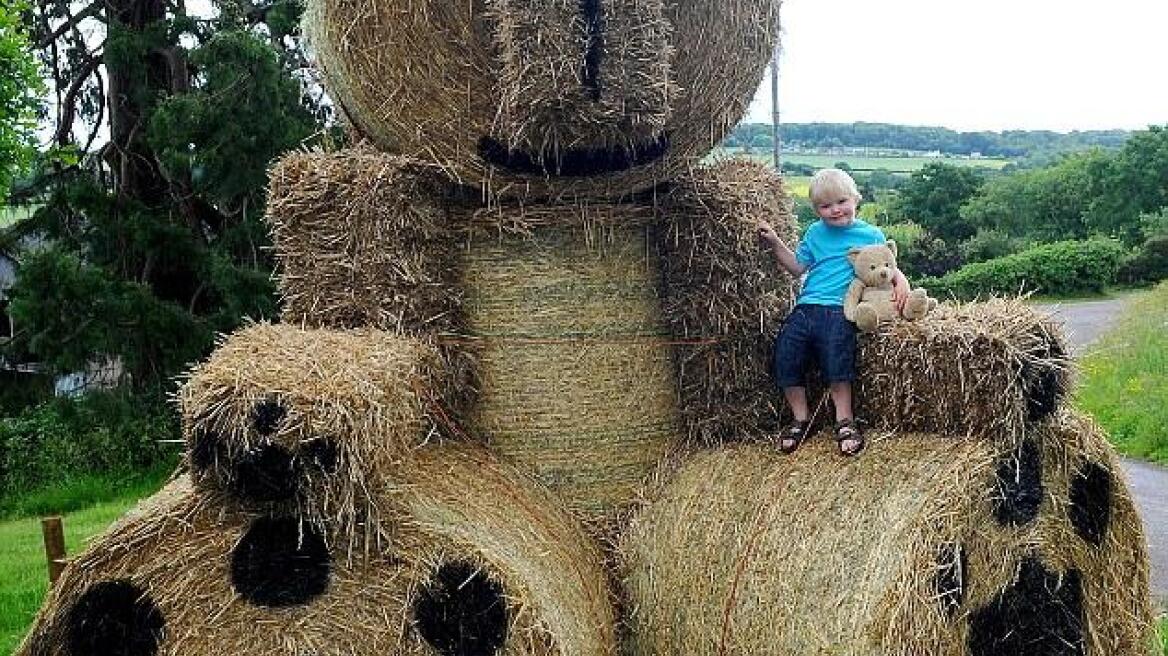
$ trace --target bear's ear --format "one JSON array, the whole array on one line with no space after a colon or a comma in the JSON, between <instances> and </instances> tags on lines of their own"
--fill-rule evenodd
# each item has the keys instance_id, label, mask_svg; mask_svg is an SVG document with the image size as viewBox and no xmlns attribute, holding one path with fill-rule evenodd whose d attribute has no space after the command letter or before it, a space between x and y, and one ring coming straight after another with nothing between
<instances>
[{"instance_id":1,"label":"bear's ear","mask_svg":"<svg viewBox=\"0 0 1168 656\"><path fill-rule=\"evenodd\" d=\"M886 242L887 246L891 252L893 257L897 257L897 246L895 241L889 238Z\"/></svg>"},{"instance_id":2,"label":"bear's ear","mask_svg":"<svg viewBox=\"0 0 1168 656\"><path fill-rule=\"evenodd\" d=\"M862 251L862 249L858 247L851 247L847 253L847 257L849 261L854 265L859 256Z\"/></svg>"}]
</instances>

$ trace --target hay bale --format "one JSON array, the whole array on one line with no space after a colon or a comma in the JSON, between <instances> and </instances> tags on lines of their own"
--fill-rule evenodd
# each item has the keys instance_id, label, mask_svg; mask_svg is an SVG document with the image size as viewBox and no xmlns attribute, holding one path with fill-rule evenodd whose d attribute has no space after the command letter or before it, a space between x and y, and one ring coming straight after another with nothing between
<instances>
[{"instance_id":1,"label":"hay bale","mask_svg":"<svg viewBox=\"0 0 1168 656\"><path fill-rule=\"evenodd\" d=\"M770 374L774 334L793 303L795 281L777 268L771 255L759 245L757 220L767 219L790 244L797 238L791 202L778 175L766 166L743 160L730 160L698 169L673 184L659 207L660 224L656 244L661 259L663 308L672 332L679 340L673 352L689 439L708 444L773 434L779 411L780 398Z\"/></svg>"},{"instance_id":2,"label":"hay bale","mask_svg":"<svg viewBox=\"0 0 1168 656\"><path fill-rule=\"evenodd\" d=\"M328 548L318 528L289 517L250 514L183 484L179 493L101 537L69 566L44 607L18 656L87 656L101 654L180 656L220 654L352 656L462 654L615 655L613 610L599 553L577 525L545 494L477 449L457 447L434 450L418 460L395 495L408 515L393 551L349 555Z\"/></svg>"},{"instance_id":3,"label":"hay bale","mask_svg":"<svg viewBox=\"0 0 1168 656\"><path fill-rule=\"evenodd\" d=\"M1010 447L1016 446L1031 427L1051 415L1060 405L1073 383L1073 365L1062 329L1047 316L1014 299L994 298L984 302L964 304L944 304L919 322L899 322L886 327L879 333L859 336L855 394L857 415L879 429L924 432L989 438Z\"/></svg>"},{"instance_id":4,"label":"hay bale","mask_svg":"<svg viewBox=\"0 0 1168 656\"><path fill-rule=\"evenodd\" d=\"M342 525L347 540L387 538L392 520L376 502L376 488L427 443L435 441L462 397L433 343L377 331L340 331L305 329L287 325L254 324L225 339L209 360L193 368L179 395L190 469L199 488L225 494L253 507L272 512L292 512L320 525Z\"/></svg>"},{"instance_id":5,"label":"hay bale","mask_svg":"<svg viewBox=\"0 0 1168 656\"><path fill-rule=\"evenodd\" d=\"M499 86L504 95L499 114L501 132L510 136L507 147L536 146L547 143L568 145L591 139L607 145L634 148L637 144L652 143L665 127L671 100L678 91L670 75L670 58L675 54L669 38L671 29L662 0L642 2L579 2L575 0L492 0L487 3L487 19L497 26L493 35L501 63Z\"/></svg>"},{"instance_id":6,"label":"hay bale","mask_svg":"<svg viewBox=\"0 0 1168 656\"><path fill-rule=\"evenodd\" d=\"M1106 504L1113 518L1099 545L1077 535L1067 511L1071 489L1061 464L1041 470L1045 491L1037 517L1021 526L1001 525L991 507L1001 449L990 441L903 434L895 439L875 439L861 457L843 461L825 435L806 445L794 456L784 457L762 446L738 446L697 455L658 489L634 519L621 544L625 590L631 610L629 651L633 654L845 654L985 656L1002 653L1147 655L1152 639L1142 530L1130 499L1117 476ZM1105 452L1099 435L1082 437L1095 445L1063 448L1065 462L1092 462L1115 475L1115 460L1089 454ZM1065 437L1066 425L1033 437L1043 444Z\"/></svg>"},{"instance_id":7,"label":"hay bale","mask_svg":"<svg viewBox=\"0 0 1168 656\"><path fill-rule=\"evenodd\" d=\"M462 282L468 331L462 339L474 344L481 392L467 420L468 432L485 439L494 451L514 462L561 495L570 507L593 519L606 519L633 497L640 484L681 435L671 353L673 337L663 323L657 289L658 275L647 219L652 219L651 207L598 204L575 206L534 206L481 210L467 218Z\"/></svg>"},{"instance_id":8,"label":"hay bale","mask_svg":"<svg viewBox=\"0 0 1168 656\"><path fill-rule=\"evenodd\" d=\"M666 181L683 172L718 143L744 113L769 59L777 32L779 0L669 3L621 0L603 3L566 1L489 0L479 12L460 5L425 6L381 0L311 0L306 7L304 26L330 90L358 130L382 149L436 165L459 183L483 187L489 195L538 197L619 196Z\"/></svg>"},{"instance_id":9,"label":"hay bale","mask_svg":"<svg viewBox=\"0 0 1168 656\"><path fill-rule=\"evenodd\" d=\"M460 297L453 285L458 274L453 267L454 242L441 188L432 172L403 158L378 153L366 147L330 152L298 152L285 156L271 170L266 219L270 225L279 267L277 279L283 302L283 320L308 326L345 328L368 327L414 335L456 330L460 324Z\"/></svg>"}]
</instances>

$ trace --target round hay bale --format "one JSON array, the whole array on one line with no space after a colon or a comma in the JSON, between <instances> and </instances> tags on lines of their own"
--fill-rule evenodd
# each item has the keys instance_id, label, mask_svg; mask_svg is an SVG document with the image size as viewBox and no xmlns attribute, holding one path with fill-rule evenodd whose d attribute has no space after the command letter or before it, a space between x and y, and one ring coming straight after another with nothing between
<instances>
[{"instance_id":1,"label":"round hay bale","mask_svg":"<svg viewBox=\"0 0 1168 656\"><path fill-rule=\"evenodd\" d=\"M462 282L469 340L474 344L481 390L468 420L468 432L487 441L491 448L560 494L569 506L591 519L605 519L633 498L642 481L682 434L671 352L673 337L663 321L657 287L659 276L646 221L652 218L651 209L599 204L579 207L527 207L520 211L486 210L470 220ZM574 212L580 217L578 225L561 225Z\"/></svg>"},{"instance_id":2,"label":"round hay bale","mask_svg":"<svg viewBox=\"0 0 1168 656\"><path fill-rule=\"evenodd\" d=\"M1035 520L1015 527L997 522L991 502L1000 450L989 441L904 435L873 441L861 457L843 461L827 438L813 441L788 458L762 446L741 446L701 454L684 463L633 519L621 545L625 591L630 609L630 651L634 654L846 654L987 656L991 654L1022 653L1049 656L1093 654L1147 655L1152 638L1141 525L1119 479L1113 477L1107 505L1115 518L1100 545L1077 535L1067 509L1072 495L1067 475L1088 460L1114 475L1113 459L1096 459L1102 446L1065 448L1061 460L1041 469L1045 493ZM1046 435L1035 435L1038 444L1049 442Z\"/></svg>"},{"instance_id":3,"label":"round hay bale","mask_svg":"<svg viewBox=\"0 0 1168 656\"><path fill-rule=\"evenodd\" d=\"M347 656L615 655L613 607L599 553L574 520L556 508L551 499L480 451L468 448L430 450L394 495L407 511L398 542L385 552L347 553L328 548L318 528L293 517L251 514L191 488L185 480L160 503L113 528L70 564L44 606L18 656L180 656L223 654Z\"/></svg>"},{"instance_id":4,"label":"round hay bale","mask_svg":"<svg viewBox=\"0 0 1168 656\"><path fill-rule=\"evenodd\" d=\"M332 95L359 131L380 148L441 167L454 181L483 187L489 194L518 196L623 195L672 178L695 163L725 136L746 110L771 54L778 23L778 0L667 3L660 0L615 0L608 2L489 0L481 5L423 5L382 0L310 0L303 23Z\"/></svg>"},{"instance_id":5,"label":"round hay bale","mask_svg":"<svg viewBox=\"0 0 1168 656\"><path fill-rule=\"evenodd\" d=\"M375 490L420 448L437 438L437 428L459 396L434 344L381 331L303 329L289 325L255 324L225 338L209 360L193 368L179 395L190 468L197 487L227 495L259 511L294 514L317 524L339 527L337 534L348 540L364 541L360 533L387 538L394 519L378 504Z\"/></svg>"}]
</instances>

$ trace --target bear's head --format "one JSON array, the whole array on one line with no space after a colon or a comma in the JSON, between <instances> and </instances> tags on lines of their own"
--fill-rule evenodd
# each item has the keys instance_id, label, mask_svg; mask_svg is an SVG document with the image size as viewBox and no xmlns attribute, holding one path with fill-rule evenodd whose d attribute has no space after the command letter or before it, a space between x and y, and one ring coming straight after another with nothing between
<instances>
[{"instance_id":1,"label":"bear's head","mask_svg":"<svg viewBox=\"0 0 1168 656\"><path fill-rule=\"evenodd\" d=\"M625 195L675 177L707 153L740 118L751 99L771 53L777 29L779 0L472 0L462 3L434 0L308 0L304 26L335 102L355 130L380 148L436 165L457 182L482 186L493 194L514 196Z\"/></svg>"},{"instance_id":2,"label":"bear's head","mask_svg":"<svg viewBox=\"0 0 1168 656\"><path fill-rule=\"evenodd\" d=\"M896 261L897 249L895 241L889 240L884 244L878 244L862 247L854 247L849 250L848 257L853 266L856 275L867 287L888 287L892 285L897 267Z\"/></svg>"}]
</instances>

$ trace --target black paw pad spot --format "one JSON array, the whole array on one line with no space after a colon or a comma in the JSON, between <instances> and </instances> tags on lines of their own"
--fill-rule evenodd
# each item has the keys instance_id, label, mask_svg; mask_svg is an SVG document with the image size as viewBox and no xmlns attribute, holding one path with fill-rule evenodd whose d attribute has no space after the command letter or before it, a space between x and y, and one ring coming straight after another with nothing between
<instances>
[{"instance_id":1,"label":"black paw pad spot","mask_svg":"<svg viewBox=\"0 0 1168 656\"><path fill-rule=\"evenodd\" d=\"M414 604L415 624L422 638L443 656L493 656L498 653L506 640L508 624L508 611L501 586L472 565L463 561L443 565L423 588Z\"/></svg>"},{"instance_id":2,"label":"black paw pad spot","mask_svg":"<svg viewBox=\"0 0 1168 656\"><path fill-rule=\"evenodd\" d=\"M1030 440L1025 440L1016 452L1002 455L996 467L995 491L992 498L994 518L1002 525L1019 526L1034 520L1037 516L1042 499L1043 493L1041 455L1036 444Z\"/></svg>"},{"instance_id":3,"label":"black paw pad spot","mask_svg":"<svg viewBox=\"0 0 1168 656\"><path fill-rule=\"evenodd\" d=\"M1063 347L1055 339L1048 339L1046 346L1037 355L1038 359L1034 361L1027 361L1023 366L1021 374L1026 392L1027 418L1030 422L1038 422L1050 416L1058 407L1068 390L1068 381L1067 370L1070 365L1069 359Z\"/></svg>"},{"instance_id":4,"label":"black paw pad spot","mask_svg":"<svg viewBox=\"0 0 1168 656\"><path fill-rule=\"evenodd\" d=\"M232 553L231 569L233 586L238 593L252 605L268 607L285 607L306 604L327 590L332 563L322 535L315 527L292 518L274 518L266 517L255 520Z\"/></svg>"},{"instance_id":5,"label":"black paw pad spot","mask_svg":"<svg viewBox=\"0 0 1168 656\"><path fill-rule=\"evenodd\" d=\"M1111 501L1113 481L1111 473L1100 465L1093 463L1087 463L1078 470L1071 483L1070 496L1069 518L1077 534L1086 541L1097 546L1101 544L1110 522Z\"/></svg>"},{"instance_id":6,"label":"black paw pad spot","mask_svg":"<svg viewBox=\"0 0 1168 656\"><path fill-rule=\"evenodd\" d=\"M1010 654L1033 656L1084 656L1084 652L1081 579L1078 571L1072 570L1060 577L1046 569L1037 559L1030 557L1023 562L1016 581L1000 593L997 599L971 615L968 643L970 656L999 656Z\"/></svg>"},{"instance_id":7,"label":"black paw pad spot","mask_svg":"<svg viewBox=\"0 0 1168 656\"><path fill-rule=\"evenodd\" d=\"M154 656L163 635L165 622L161 611L143 590L128 581L118 580L99 583L91 587L74 603L67 616L66 625L68 653L72 656L89 656L99 654L106 656Z\"/></svg>"},{"instance_id":8,"label":"black paw pad spot","mask_svg":"<svg viewBox=\"0 0 1168 656\"><path fill-rule=\"evenodd\" d=\"M253 407L251 413L251 421L253 429L261 436L268 436L274 434L286 414L286 409L279 401L268 399L256 403Z\"/></svg>"},{"instance_id":9,"label":"black paw pad spot","mask_svg":"<svg viewBox=\"0 0 1168 656\"><path fill-rule=\"evenodd\" d=\"M268 444L245 452L238 457L231 476L230 487L233 494L242 499L259 502L267 502L288 500L295 496L301 479L300 464L286 448L275 444Z\"/></svg>"},{"instance_id":10,"label":"black paw pad spot","mask_svg":"<svg viewBox=\"0 0 1168 656\"><path fill-rule=\"evenodd\" d=\"M338 459L337 443L331 439L322 437L309 440L303 443L300 450L304 460L325 473L335 473Z\"/></svg>"},{"instance_id":11,"label":"black paw pad spot","mask_svg":"<svg viewBox=\"0 0 1168 656\"><path fill-rule=\"evenodd\" d=\"M964 600L968 570L968 559L965 551L960 544L952 543L942 543L937 550L937 567L934 582L934 590L939 606L946 617L951 618L956 614Z\"/></svg>"}]
</instances>

